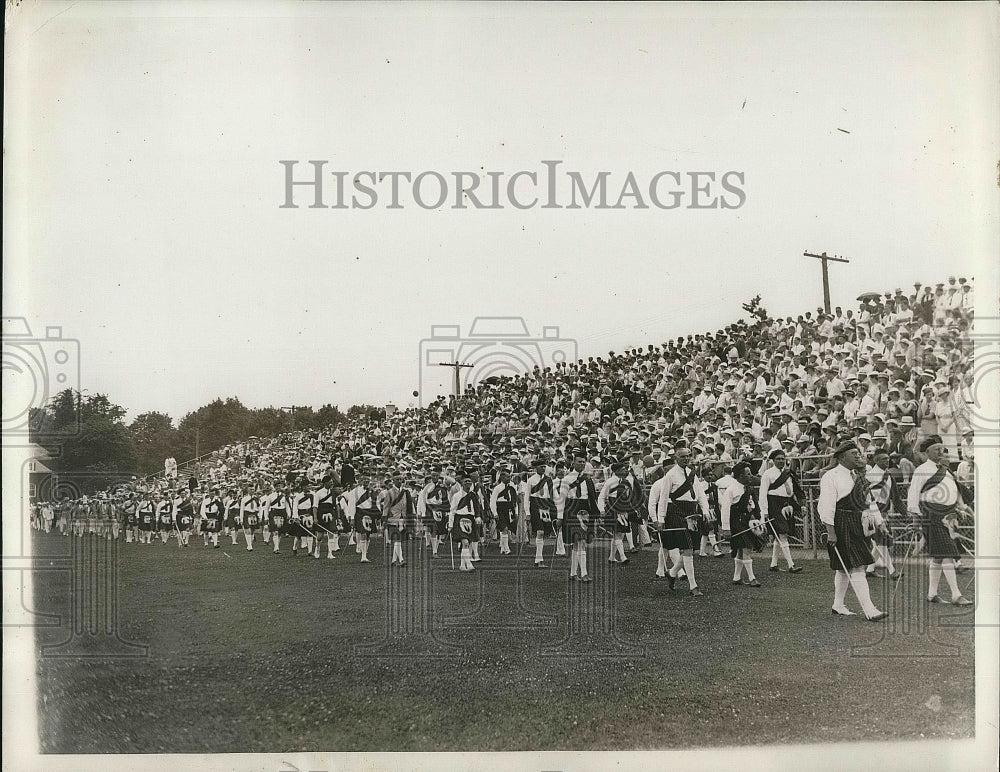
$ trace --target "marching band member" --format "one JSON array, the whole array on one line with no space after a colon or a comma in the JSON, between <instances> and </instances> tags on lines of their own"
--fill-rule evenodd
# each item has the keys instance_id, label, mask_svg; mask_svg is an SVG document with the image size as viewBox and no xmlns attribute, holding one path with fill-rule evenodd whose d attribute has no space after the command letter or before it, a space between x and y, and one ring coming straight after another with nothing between
<instances>
[{"instance_id":1,"label":"marching band member","mask_svg":"<svg viewBox=\"0 0 1000 772\"><path fill-rule=\"evenodd\" d=\"M574 469L563 479L564 519L564 528L568 534L566 540L571 546L570 581L592 582L592 578L587 572L587 546L594 538L595 518L599 510L595 486L592 479L586 472L586 457L578 456L574 461Z\"/></svg>"},{"instance_id":2,"label":"marching band member","mask_svg":"<svg viewBox=\"0 0 1000 772\"><path fill-rule=\"evenodd\" d=\"M512 529L516 529L516 511L518 498L516 490L510 481L510 470L505 467L500 470L499 481L492 491L490 498L490 509L494 514L499 532L500 555L511 554L510 545L510 537Z\"/></svg>"},{"instance_id":3,"label":"marching band member","mask_svg":"<svg viewBox=\"0 0 1000 772\"><path fill-rule=\"evenodd\" d=\"M780 570L778 566L778 555L779 545L787 564L789 573L799 573L803 570L793 562L788 542L788 535L793 532L794 522L794 515L799 505L797 500L795 481L783 450L778 449L770 451L768 458L773 464L761 474L758 501L761 518L765 521L770 520L766 525L775 537L769 571L776 572Z\"/></svg>"},{"instance_id":4,"label":"marching band member","mask_svg":"<svg viewBox=\"0 0 1000 772\"><path fill-rule=\"evenodd\" d=\"M537 459L534 464L535 471L528 479L526 485L524 506L530 517L530 529L535 535L535 541L536 551L534 563L536 568L545 568L543 551L545 531L552 527L553 516L555 512L554 487L552 479L546 474L546 462L542 459Z\"/></svg>"},{"instance_id":5,"label":"marching band member","mask_svg":"<svg viewBox=\"0 0 1000 772\"><path fill-rule=\"evenodd\" d=\"M260 504L259 491L249 486L247 494L241 497L240 502L239 516L247 547L247 551L252 551L253 547L254 536L260 525Z\"/></svg>"},{"instance_id":6,"label":"marching band member","mask_svg":"<svg viewBox=\"0 0 1000 772\"><path fill-rule=\"evenodd\" d=\"M203 511L205 519L205 526L204 531L207 539L210 538L215 549L219 548L218 540L222 525L224 510L224 504L219 494L220 490L218 486L214 486L203 504Z\"/></svg>"},{"instance_id":7,"label":"marching band member","mask_svg":"<svg viewBox=\"0 0 1000 772\"><path fill-rule=\"evenodd\" d=\"M473 571L471 543L478 520L480 525L482 521L481 503L473 487L473 481L471 476L464 476L461 483L461 489L451 497L448 526L452 539L460 543L460 571Z\"/></svg>"},{"instance_id":8,"label":"marching band member","mask_svg":"<svg viewBox=\"0 0 1000 772\"><path fill-rule=\"evenodd\" d=\"M223 500L223 509L225 514L224 521L225 526L224 535L227 533L231 536L232 546L236 546L238 539L238 532L241 526L240 505L240 498L236 489L232 488L227 490L225 498Z\"/></svg>"},{"instance_id":9,"label":"marching band member","mask_svg":"<svg viewBox=\"0 0 1000 772\"><path fill-rule=\"evenodd\" d=\"M361 556L361 563L371 563L367 555L371 538L377 528L377 510L372 506L364 506L374 502L375 498L370 488L370 480L367 481L368 487L362 485L360 477L355 485L347 492L346 497L348 508L347 512L353 523ZM327 557L334 557L330 551Z\"/></svg>"},{"instance_id":10,"label":"marching band member","mask_svg":"<svg viewBox=\"0 0 1000 772\"><path fill-rule=\"evenodd\" d=\"M390 565L405 566L402 548L402 543L407 537L407 525L413 511L413 504L410 492L404 485L404 475L400 472L396 472L392 477L385 500L383 511L385 519L388 537L393 545L393 552Z\"/></svg>"},{"instance_id":11,"label":"marching band member","mask_svg":"<svg viewBox=\"0 0 1000 772\"><path fill-rule=\"evenodd\" d=\"M672 590L682 567L687 576L691 595L700 597L704 594L698 587L694 572L693 551L690 532L692 519L696 521L699 505L703 513L708 510L708 505L703 493L699 496L695 486L695 472L690 468L691 452L689 448L682 446L675 449L675 463L663 477L663 487L660 492L656 519L661 525L661 545L668 551L677 550L681 558L667 572L667 579Z\"/></svg>"},{"instance_id":12,"label":"marching band member","mask_svg":"<svg viewBox=\"0 0 1000 772\"><path fill-rule=\"evenodd\" d=\"M626 462L616 461L611 466L612 474L602 487L597 499L597 507L612 534L611 548L608 562L626 564L630 561L625 555L623 537L626 531L630 529L629 515L638 497L629 479Z\"/></svg>"},{"instance_id":13,"label":"marching band member","mask_svg":"<svg viewBox=\"0 0 1000 772\"><path fill-rule=\"evenodd\" d=\"M432 557L437 557L439 548L444 538L448 537L448 514L450 510L450 501L447 488L444 483L443 475L439 472L432 477L432 485L430 491L425 494L425 504L428 510L431 534L430 541L432 549Z\"/></svg>"},{"instance_id":14,"label":"marching band member","mask_svg":"<svg viewBox=\"0 0 1000 772\"><path fill-rule=\"evenodd\" d=\"M276 489L273 483L268 483L264 501L262 517L266 519L273 546L273 553L280 553L280 538L290 517L290 504L284 493ZM266 532L265 534L265 544L268 540Z\"/></svg>"},{"instance_id":15,"label":"marching band member","mask_svg":"<svg viewBox=\"0 0 1000 772\"><path fill-rule=\"evenodd\" d=\"M137 506L137 511L139 523L139 539L140 543L151 544L152 537L155 521L155 505L148 494L144 494Z\"/></svg>"},{"instance_id":16,"label":"marching band member","mask_svg":"<svg viewBox=\"0 0 1000 772\"><path fill-rule=\"evenodd\" d=\"M178 533L179 545L185 547L189 546L189 540L190 532L195 520L194 513L194 508L189 489L180 489L177 497L174 502L174 512Z\"/></svg>"},{"instance_id":17,"label":"marching band member","mask_svg":"<svg viewBox=\"0 0 1000 772\"><path fill-rule=\"evenodd\" d=\"M879 558L875 565L868 568L868 573L873 573L876 568L885 565L891 579L896 580L903 574L895 569L891 554L893 539L884 518L894 512L902 515L906 514L905 503L901 501L896 482L889 473L889 455L887 450L881 449L874 454L873 465L867 474L873 499L879 511L878 520L875 524L876 530L873 536L876 552Z\"/></svg>"},{"instance_id":18,"label":"marching band member","mask_svg":"<svg viewBox=\"0 0 1000 772\"><path fill-rule=\"evenodd\" d=\"M752 563L752 552L760 549L763 544L761 514L755 501L750 487L752 480L749 465L743 461L735 465L732 472L734 480L724 490L720 498L720 515L723 538L730 540L731 554L734 560L734 576L732 581L734 585L742 584L742 572L746 572L748 586L757 587L762 586L754 574Z\"/></svg>"},{"instance_id":19,"label":"marching band member","mask_svg":"<svg viewBox=\"0 0 1000 772\"><path fill-rule=\"evenodd\" d=\"M316 540L315 557L319 557L321 535L326 533L327 545L327 559L334 559L334 541L337 536L337 496L336 491L332 486L332 479L327 476L322 479L320 486L313 494L313 507L315 518L315 524L317 531ZM353 520L353 511L349 513L349 518Z\"/></svg>"},{"instance_id":20,"label":"marching band member","mask_svg":"<svg viewBox=\"0 0 1000 772\"><path fill-rule=\"evenodd\" d=\"M304 478L300 481L299 492L294 495L292 502L292 523L293 545L292 549L293 555L297 553L297 545L301 544L306 556L313 555L314 503L314 496L309 490L308 480Z\"/></svg>"},{"instance_id":21,"label":"marching band member","mask_svg":"<svg viewBox=\"0 0 1000 772\"><path fill-rule=\"evenodd\" d=\"M955 569L955 559L960 555L952 536L958 513L968 513L968 508L961 499L956 481L949 465L948 451L939 435L930 435L921 442L918 449L927 458L914 472L907 495L907 509L916 521L922 521L930 561L929 568L928 602L937 603L942 602L937 593L941 575L944 574L952 594L952 602L956 605L971 605L972 601L964 598L959 589Z\"/></svg>"},{"instance_id":22,"label":"marching band member","mask_svg":"<svg viewBox=\"0 0 1000 772\"><path fill-rule=\"evenodd\" d=\"M848 441L838 446L833 453L838 465L824 473L820 480L820 488L817 511L826 528L830 565L834 573L834 587L835 591L832 614L846 616L855 615L844 605L848 586L852 587L868 621L880 621L889 615L877 609L871 600L865 569L873 560L862 526L862 514L868 506L870 494L863 471L865 462L856 443Z\"/></svg>"},{"instance_id":23,"label":"marching band member","mask_svg":"<svg viewBox=\"0 0 1000 772\"><path fill-rule=\"evenodd\" d=\"M167 494L161 493L157 495L157 500L155 506L155 527L156 531L160 537L161 543L166 544L170 536L173 527L172 514L172 502Z\"/></svg>"}]
</instances>

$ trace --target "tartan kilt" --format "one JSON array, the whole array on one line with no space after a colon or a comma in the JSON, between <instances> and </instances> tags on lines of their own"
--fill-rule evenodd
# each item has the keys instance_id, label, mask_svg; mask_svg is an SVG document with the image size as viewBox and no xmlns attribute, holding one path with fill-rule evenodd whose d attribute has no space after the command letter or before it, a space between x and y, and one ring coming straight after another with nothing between
<instances>
[{"instance_id":1,"label":"tartan kilt","mask_svg":"<svg viewBox=\"0 0 1000 772\"><path fill-rule=\"evenodd\" d=\"M497 507L497 527L499 531L507 530L516 528L516 519L514 513L514 506L509 504L505 504L498 502Z\"/></svg>"},{"instance_id":2,"label":"tartan kilt","mask_svg":"<svg viewBox=\"0 0 1000 772\"><path fill-rule=\"evenodd\" d=\"M550 533L555 513L548 503L541 503L532 498L529 503L530 521L530 529L534 534L541 530L546 536Z\"/></svg>"},{"instance_id":3,"label":"tartan kilt","mask_svg":"<svg viewBox=\"0 0 1000 772\"><path fill-rule=\"evenodd\" d=\"M268 529L270 531L280 535L284 533L287 525L287 518L284 512L278 513L273 513L269 512L267 517Z\"/></svg>"},{"instance_id":4,"label":"tartan kilt","mask_svg":"<svg viewBox=\"0 0 1000 772\"><path fill-rule=\"evenodd\" d=\"M477 527L474 516L470 515L456 515L452 532L452 538L454 542L458 543L463 540L474 541L477 539Z\"/></svg>"},{"instance_id":5,"label":"tartan kilt","mask_svg":"<svg viewBox=\"0 0 1000 772\"><path fill-rule=\"evenodd\" d=\"M218 533L221 529L221 516L210 517L205 519L205 526L203 530L208 533Z\"/></svg>"},{"instance_id":6,"label":"tartan kilt","mask_svg":"<svg viewBox=\"0 0 1000 772\"><path fill-rule=\"evenodd\" d=\"M774 527L774 532L779 535L789 535L793 533L794 525L794 513L797 508L794 498L774 495L767 495L768 513L767 517L771 519L770 526ZM793 512L792 517L786 517L781 510L786 506L792 506Z\"/></svg>"},{"instance_id":7,"label":"tartan kilt","mask_svg":"<svg viewBox=\"0 0 1000 772\"><path fill-rule=\"evenodd\" d=\"M370 535L374 533L376 529L378 521L377 515L374 510L366 510L356 509L354 517L354 530L360 534ZM336 532L332 519L329 523L324 523L324 525L332 534Z\"/></svg>"},{"instance_id":8,"label":"tartan kilt","mask_svg":"<svg viewBox=\"0 0 1000 772\"><path fill-rule=\"evenodd\" d=\"M927 544L927 552L930 557L943 559L950 558L954 559L962 557L946 526L937 519L932 519L924 523L923 531Z\"/></svg>"},{"instance_id":9,"label":"tartan kilt","mask_svg":"<svg viewBox=\"0 0 1000 772\"><path fill-rule=\"evenodd\" d=\"M735 557L740 549L748 549L754 552L760 551L766 543L765 537L756 535L749 527L750 516L748 512L741 512L731 511L730 533L739 535L732 536L730 540L731 556Z\"/></svg>"},{"instance_id":10,"label":"tartan kilt","mask_svg":"<svg viewBox=\"0 0 1000 772\"><path fill-rule=\"evenodd\" d=\"M838 507L835 512L835 518L834 528L837 540L836 551L833 545L827 545L831 569L835 571L842 570L846 567L847 571L867 567L875 562L871 552L869 538L864 535L861 518L862 514L859 510L842 508ZM842 558L844 566L840 566Z\"/></svg>"},{"instance_id":11,"label":"tartan kilt","mask_svg":"<svg viewBox=\"0 0 1000 772\"><path fill-rule=\"evenodd\" d=\"M245 511L243 515L243 521L242 525L243 529L250 531L254 531L258 529L260 525L260 517L258 511Z\"/></svg>"},{"instance_id":12,"label":"tartan kilt","mask_svg":"<svg viewBox=\"0 0 1000 772\"><path fill-rule=\"evenodd\" d=\"M433 530L433 535L441 537L448 535L448 514L446 510L432 510L431 522Z\"/></svg>"},{"instance_id":13,"label":"tartan kilt","mask_svg":"<svg viewBox=\"0 0 1000 772\"><path fill-rule=\"evenodd\" d=\"M672 549L689 550L693 549L691 538L691 532L688 528L687 517L697 514L697 502L678 502L670 501L667 506L665 520L663 526L664 530L660 532L660 543L663 548L668 550Z\"/></svg>"},{"instance_id":14,"label":"tartan kilt","mask_svg":"<svg viewBox=\"0 0 1000 772\"><path fill-rule=\"evenodd\" d=\"M408 538L408 531L405 519L399 519L391 518L386 521L387 538L391 541L406 541Z\"/></svg>"},{"instance_id":15,"label":"tartan kilt","mask_svg":"<svg viewBox=\"0 0 1000 772\"><path fill-rule=\"evenodd\" d=\"M564 517L562 529L564 542L572 545L579 537L588 542L592 542L595 536L595 528L592 514L589 510L589 503L584 500L567 499L564 511ZM582 515L584 522L579 521Z\"/></svg>"},{"instance_id":16,"label":"tartan kilt","mask_svg":"<svg viewBox=\"0 0 1000 772\"><path fill-rule=\"evenodd\" d=\"M232 509L227 512L225 520L225 526L231 529L238 529L241 527L239 510L237 507L236 509Z\"/></svg>"}]
</instances>

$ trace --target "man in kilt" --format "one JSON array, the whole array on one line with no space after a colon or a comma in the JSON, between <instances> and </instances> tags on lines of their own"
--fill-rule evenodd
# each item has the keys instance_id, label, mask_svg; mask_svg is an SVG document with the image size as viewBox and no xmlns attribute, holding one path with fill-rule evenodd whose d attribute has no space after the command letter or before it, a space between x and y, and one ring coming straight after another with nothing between
<instances>
[{"instance_id":1,"label":"man in kilt","mask_svg":"<svg viewBox=\"0 0 1000 772\"><path fill-rule=\"evenodd\" d=\"M626 564L630 561L626 556L623 543L624 535L631 530L630 515L632 510L641 499L631 483L627 462L617 461L611 464L612 474L602 487L597 500L597 505L603 521L612 538L608 562Z\"/></svg>"},{"instance_id":2,"label":"man in kilt","mask_svg":"<svg viewBox=\"0 0 1000 772\"><path fill-rule=\"evenodd\" d=\"M535 472L527 480L525 488L525 507L530 519L529 528L535 535L536 554L534 564L536 568L545 568L543 552L545 535L551 528L556 512L554 485L552 479L547 475L545 459L537 459L534 464Z\"/></svg>"},{"instance_id":3,"label":"man in kilt","mask_svg":"<svg viewBox=\"0 0 1000 772\"><path fill-rule=\"evenodd\" d=\"M914 471L908 492L907 507L915 522L922 526L930 559L929 569L928 602L937 603L943 602L937 593L942 572L950 588L953 603L957 605L971 605L972 601L964 597L959 590L955 569L955 561L960 555L953 536L959 513L967 514L969 510L961 497L957 482L950 468L947 449L939 435L930 435L921 442L918 449L927 459Z\"/></svg>"},{"instance_id":4,"label":"man in kilt","mask_svg":"<svg viewBox=\"0 0 1000 772\"><path fill-rule=\"evenodd\" d=\"M234 488L229 488L223 501L225 514L224 521L225 533L231 536L232 546L236 546L238 539L238 533L241 527L241 517L240 513L241 505L241 497L239 491Z\"/></svg>"},{"instance_id":5,"label":"man in kilt","mask_svg":"<svg viewBox=\"0 0 1000 772\"><path fill-rule=\"evenodd\" d=\"M348 513L353 521L353 526L361 556L360 563L370 563L368 552L370 541L378 526L378 510L374 505L376 501L375 495L371 488L371 483L370 479L365 480L366 486L359 480L347 493Z\"/></svg>"},{"instance_id":6,"label":"man in kilt","mask_svg":"<svg viewBox=\"0 0 1000 772\"><path fill-rule=\"evenodd\" d=\"M219 549L219 534L222 528L224 513L224 506L219 487L215 485L203 505L202 509L204 516L204 526L203 531L212 542L213 548Z\"/></svg>"},{"instance_id":7,"label":"man in kilt","mask_svg":"<svg viewBox=\"0 0 1000 772\"><path fill-rule=\"evenodd\" d=\"M897 580L903 573L895 569L891 554L893 540L887 519L894 513L902 515L906 514L905 504L902 500L896 482L889 473L889 452L885 449L878 449L873 456L873 465L867 474L873 499L878 509L878 513L873 536L875 555L878 559L875 565L869 567L868 572L873 574L875 569L884 564L892 580Z\"/></svg>"},{"instance_id":8,"label":"man in kilt","mask_svg":"<svg viewBox=\"0 0 1000 772\"><path fill-rule=\"evenodd\" d=\"M735 585L743 584L742 575L746 571L746 585L753 587L761 587L760 582L755 577L752 564L752 553L761 549L764 544L764 526L761 520L761 514L751 488L752 478L749 464L741 462L735 465L732 472L734 480L723 491L719 502L721 525L723 538L730 541L731 554L734 560L734 574L732 582Z\"/></svg>"},{"instance_id":9,"label":"man in kilt","mask_svg":"<svg viewBox=\"0 0 1000 772\"><path fill-rule=\"evenodd\" d=\"M448 527L452 539L460 544L460 571L473 571L471 543L475 537L477 525L482 526L482 506L471 476L465 475L461 482L461 490L453 495L450 504Z\"/></svg>"},{"instance_id":10,"label":"man in kilt","mask_svg":"<svg viewBox=\"0 0 1000 772\"><path fill-rule=\"evenodd\" d=\"M179 545L185 547L189 546L189 536L195 520L194 514L194 507L190 492L187 488L178 490L178 496L174 502L174 510L176 527L178 532Z\"/></svg>"},{"instance_id":11,"label":"man in kilt","mask_svg":"<svg viewBox=\"0 0 1000 772\"><path fill-rule=\"evenodd\" d=\"M404 484L404 475L398 471L392 478L384 500L383 513L386 523L387 539L392 543L393 549L391 565L405 566L405 561L403 556L402 543L407 539L408 527L414 512L413 502L411 494Z\"/></svg>"},{"instance_id":12,"label":"man in kilt","mask_svg":"<svg viewBox=\"0 0 1000 772\"><path fill-rule=\"evenodd\" d=\"M517 523L516 519L517 493L515 488L510 481L510 470L505 466L499 473L499 481L492 491L490 498L490 508L496 520L499 537L501 555L511 554L510 545L510 538L512 531L516 532Z\"/></svg>"},{"instance_id":13,"label":"man in kilt","mask_svg":"<svg viewBox=\"0 0 1000 772\"><path fill-rule=\"evenodd\" d=\"M325 534L327 542L327 559L334 559L334 541L336 537L339 518L337 514L338 506L337 502L338 492L333 486L331 477L327 475L323 479L320 486L313 494L314 506L316 517L315 525L317 538L315 556L319 555L319 541Z\"/></svg>"},{"instance_id":14,"label":"man in kilt","mask_svg":"<svg viewBox=\"0 0 1000 772\"><path fill-rule=\"evenodd\" d=\"M139 532L139 543L151 544L153 531L155 526L155 504L148 494L143 494L143 496L137 505L137 512Z\"/></svg>"},{"instance_id":15,"label":"man in kilt","mask_svg":"<svg viewBox=\"0 0 1000 772\"><path fill-rule=\"evenodd\" d=\"M432 550L432 557L437 557L440 544L448 535L448 525L450 506L448 490L444 483L443 475L439 472L431 478L431 482L425 496L425 504L428 517L428 531L430 535L430 543Z\"/></svg>"},{"instance_id":16,"label":"man in kilt","mask_svg":"<svg viewBox=\"0 0 1000 772\"><path fill-rule=\"evenodd\" d=\"M564 541L571 546L570 559L570 580L588 582L593 581L587 570L587 545L594 540L598 511L597 492L593 481L586 472L586 457L578 456L573 463L573 468L562 480L563 501L564 501L563 521Z\"/></svg>"},{"instance_id":17,"label":"man in kilt","mask_svg":"<svg viewBox=\"0 0 1000 772\"><path fill-rule=\"evenodd\" d=\"M801 566L796 566L792 558L788 542L788 535L793 532L795 515L801 510L798 498L798 485L782 449L776 449L771 451L768 457L772 464L761 474L758 499L760 516L775 538L772 548L771 564L768 571L779 572L778 553L779 547L787 563L789 573L797 573L802 571Z\"/></svg>"},{"instance_id":18,"label":"man in kilt","mask_svg":"<svg viewBox=\"0 0 1000 772\"><path fill-rule=\"evenodd\" d=\"M260 491L252 485L240 499L240 520L248 551L252 551L255 532L260 528Z\"/></svg>"},{"instance_id":19,"label":"man in kilt","mask_svg":"<svg viewBox=\"0 0 1000 772\"><path fill-rule=\"evenodd\" d=\"M889 615L877 609L871 599L865 569L874 561L862 523L862 514L870 505L870 492L865 474L865 462L856 442L849 440L839 445L833 453L838 465L824 473L821 478L817 512L826 529L830 566L834 573L834 601L831 612L836 615L849 616L856 615L845 606L846 593L849 585L853 590L868 621L881 621Z\"/></svg>"},{"instance_id":20,"label":"man in kilt","mask_svg":"<svg viewBox=\"0 0 1000 772\"><path fill-rule=\"evenodd\" d=\"M693 557L692 531L698 532L699 505L703 514L708 508L707 500L695 484L697 475L691 465L691 450L685 446L675 448L675 463L664 475L658 497L656 520L660 530L661 545L675 561L666 574L671 591L681 570L687 575L691 596L700 596L704 594L698 587L695 576Z\"/></svg>"},{"instance_id":21,"label":"man in kilt","mask_svg":"<svg viewBox=\"0 0 1000 772\"><path fill-rule=\"evenodd\" d=\"M122 514L126 531L126 543L131 543L139 540L139 527L138 504L135 492L130 492L127 499L122 506Z\"/></svg>"},{"instance_id":22,"label":"man in kilt","mask_svg":"<svg viewBox=\"0 0 1000 772\"><path fill-rule=\"evenodd\" d=\"M292 521L291 534L293 538L292 554L297 554L297 547L301 544L304 553L308 556L312 554L312 543L314 527L314 500L307 478L302 478L299 483L298 490L295 494L292 501Z\"/></svg>"},{"instance_id":23,"label":"man in kilt","mask_svg":"<svg viewBox=\"0 0 1000 772\"><path fill-rule=\"evenodd\" d=\"M270 535L274 554L280 553L280 537L286 532L290 518L290 503L284 493L276 489L273 483L269 483L264 502L263 515L267 523L267 529Z\"/></svg>"}]
</instances>

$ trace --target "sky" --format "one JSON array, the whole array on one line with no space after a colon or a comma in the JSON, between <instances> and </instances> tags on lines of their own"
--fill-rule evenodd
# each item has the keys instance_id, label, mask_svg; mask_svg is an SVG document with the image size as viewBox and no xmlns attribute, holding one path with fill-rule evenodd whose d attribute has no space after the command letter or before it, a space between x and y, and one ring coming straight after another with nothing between
<instances>
[{"instance_id":1,"label":"sky","mask_svg":"<svg viewBox=\"0 0 1000 772\"><path fill-rule=\"evenodd\" d=\"M434 326L457 325L465 337L476 317L522 317L532 338L552 336L527 354L549 364L555 351L588 357L720 328L744 315L739 305L758 293L772 314L801 314L822 304L820 265L803 251L842 255L852 262L830 267L832 303L847 306L861 293L975 275L978 299L996 299L998 67L995 5L650 6L210 4L45 2L9 11L5 55L4 317L24 317L37 338L51 325L79 345L79 386L139 413L158 409L177 419L217 397L237 396L248 406L407 404L450 390L450 371L433 365L449 346L429 341ZM545 173L544 159L587 180L606 170L613 201L630 172L643 188L657 172L741 172L745 202L737 208L691 209L656 209L526 209L421 209L404 186L402 209L386 209L384 182L374 209L309 208L310 191L296 188L297 209L286 208L283 160L297 160L296 175L309 174L308 160L324 160L330 172L389 171L457 171ZM476 355L468 345L454 355L481 358L480 376L512 349L502 334Z\"/></svg>"}]
</instances>

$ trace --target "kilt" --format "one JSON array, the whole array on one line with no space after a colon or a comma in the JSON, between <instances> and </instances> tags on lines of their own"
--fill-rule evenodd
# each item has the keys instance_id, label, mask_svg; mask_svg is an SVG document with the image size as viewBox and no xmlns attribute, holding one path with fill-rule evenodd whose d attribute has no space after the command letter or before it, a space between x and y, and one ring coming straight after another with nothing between
<instances>
[{"instance_id":1,"label":"kilt","mask_svg":"<svg viewBox=\"0 0 1000 772\"><path fill-rule=\"evenodd\" d=\"M237 529L241 527L240 520L239 508L227 510L225 521L225 527L232 529Z\"/></svg>"},{"instance_id":2,"label":"kilt","mask_svg":"<svg viewBox=\"0 0 1000 772\"><path fill-rule=\"evenodd\" d=\"M203 530L207 533L218 533L221 529L221 517L217 515L215 516L209 516L204 520L205 525Z\"/></svg>"},{"instance_id":3,"label":"kilt","mask_svg":"<svg viewBox=\"0 0 1000 772\"><path fill-rule=\"evenodd\" d=\"M142 532L152 532L154 529L154 517L151 512L147 514L142 514L139 519L139 527Z\"/></svg>"},{"instance_id":4,"label":"kilt","mask_svg":"<svg viewBox=\"0 0 1000 772\"><path fill-rule=\"evenodd\" d=\"M280 534L278 535L285 533L287 518L283 511L275 512L269 512L267 517L268 523L268 530Z\"/></svg>"},{"instance_id":5,"label":"kilt","mask_svg":"<svg viewBox=\"0 0 1000 772\"><path fill-rule=\"evenodd\" d=\"M541 531L547 535L551 528L554 512L554 508L551 502L549 502L532 497L529 501L530 525L530 530L534 533Z\"/></svg>"},{"instance_id":6,"label":"kilt","mask_svg":"<svg viewBox=\"0 0 1000 772\"><path fill-rule=\"evenodd\" d=\"M173 530L173 520L168 516L164 518L161 517L158 522L158 532L169 532Z\"/></svg>"},{"instance_id":7,"label":"kilt","mask_svg":"<svg viewBox=\"0 0 1000 772\"><path fill-rule=\"evenodd\" d=\"M667 504L666 516L660 536L660 543L663 548L668 550L673 549L692 550L691 532L688 528L687 517L697 514L697 502L679 501L672 501Z\"/></svg>"},{"instance_id":8,"label":"kilt","mask_svg":"<svg viewBox=\"0 0 1000 772\"><path fill-rule=\"evenodd\" d=\"M514 505L497 501L497 528L501 531L516 528L516 520L514 512Z\"/></svg>"},{"instance_id":9,"label":"kilt","mask_svg":"<svg viewBox=\"0 0 1000 772\"><path fill-rule=\"evenodd\" d=\"M256 511L245 511L243 515L243 521L242 526L245 530L254 531L259 528L260 522L259 513Z\"/></svg>"},{"instance_id":10,"label":"kilt","mask_svg":"<svg viewBox=\"0 0 1000 772\"><path fill-rule=\"evenodd\" d=\"M356 509L354 520L354 530L360 534L370 535L375 532L377 524L377 516L375 510L368 510ZM335 530L325 523L323 524L332 531Z\"/></svg>"},{"instance_id":11,"label":"kilt","mask_svg":"<svg viewBox=\"0 0 1000 772\"><path fill-rule=\"evenodd\" d=\"M408 533L405 520L388 519L386 524L387 538L391 541L406 541L408 537Z\"/></svg>"},{"instance_id":12,"label":"kilt","mask_svg":"<svg viewBox=\"0 0 1000 772\"><path fill-rule=\"evenodd\" d=\"M613 532L617 534L623 534L631 532L631 513L624 511L612 511L608 514L614 519L609 525L613 527Z\"/></svg>"},{"instance_id":13,"label":"kilt","mask_svg":"<svg viewBox=\"0 0 1000 772\"><path fill-rule=\"evenodd\" d=\"M178 529L182 534L190 530L191 524L191 517L184 515L178 516L177 525Z\"/></svg>"},{"instance_id":14,"label":"kilt","mask_svg":"<svg viewBox=\"0 0 1000 772\"><path fill-rule=\"evenodd\" d=\"M345 513L341 512L338 514L337 525L336 529L330 529L336 532L350 532L352 526Z\"/></svg>"},{"instance_id":15,"label":"kilt","mask_svg":"<svg viewBox=\"0 0 1000 772\"><path fill-rule=\"evenodd\" d=\"M730 514L730 528L733 535L730 540L731 556L735 557L739 549L747 549L754 552L760 551L765 543L765 537L754 534L749 528L750 514L746 512L740 512L733 509Z\"/></svg>"},{"instance_id":16,"label":"kilt","mask_svg":"<svg viewBox=\"0 0 1000 772\"><path fill-rule=\"evenodd\" d=\"M595 528L593 522L593 518L589 508L589 501L585 499L567 499L564 511L563 536L565 542L572 545L578 539L583 539L589 542L593 541Z\"/></svg>"},{"instance_id":17,"label":"kilt","mask_svg":"<svg viewBox=\"0 0 1000 772\"><path fill-rule=\"evenodd\" d=\"M126 515L126 521L127 527L132 528L137 527L139 523L139 518L137 512L131 512ZM65 521L65 517L60 517L60 521Z\"/></svg>"},{"instance_id":18,"label":"kilt","mask_svg":"<svg viewBox=\"0 0 1000 772\"><path fill-rule=\"evenodd\" d=\"M336 518L333 512L321 512L317 515L313 530L318 537L324 535L329 536L337 533Z\"/></svg>"},{"instance_id":19,"label":"kilt","mask_svg":"<svg viewBox=\"0 0 1000 772\"><path fill-rule=\"evenodd\" d=\"M775 533L779 535L788 535L793 533L794 525L794 512L796 505L794 498L767 494L768 512L767 517L772 520L768 527L773 527ZM790 518L782 514L782 509L787 506L793 506L793 514Z\"/></svg>"},{"instance_id":20,"label":"kilt","mask_svg":"<svg viewBox=\"0 0 1000 772\"><path fill-rule=\"evenodd\" d=\"M837 540L836 552L833 545L827 545L831 569L835 571L842 570L846 567L847 571L862 568L875 563L870 549L869 538L864 535L861 519L861 511L838 506L835 512L835 521L834 528ZM841 567L841 558L845 564Z\"/></svg>"},{"instance_id":21,"label":"kilt","mask_svg":"<svg viewBox=\"0 0 1000 772\"><path fill-rule=\"evenodd\" d=\"M454 525L452 532L453 541L458 542L462 540L467 540L472 541L476 540L477 525L475 522L474 516L461 514L455 516Z\"/></svg>"},{"instance_id":22,"label":"kilt","mask_svg":"<svg viewBox=\"0 0 1000 772\"><path fill-rule=\"evenodd\" d=\"M930 557L938 559L953 559L961 557L960 551L951 536L947 528L938 517L932 517L924 523L923 530L927 545L927 552Z\"/></svg>"}]
</instances>

